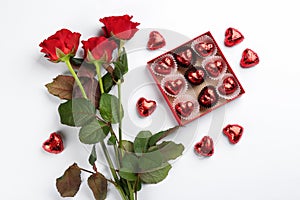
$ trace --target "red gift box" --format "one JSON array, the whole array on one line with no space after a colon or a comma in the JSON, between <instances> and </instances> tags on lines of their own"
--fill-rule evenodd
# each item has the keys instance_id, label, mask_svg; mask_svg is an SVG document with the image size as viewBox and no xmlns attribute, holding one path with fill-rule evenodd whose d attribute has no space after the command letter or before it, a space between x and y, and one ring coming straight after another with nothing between
<instances>
[{"instance_id":1,"label":"red gift box","mask_svg":"<svg viewBox=\"0 0 300 200\"><path fill-rule=\"evenodd\" d=\"M147 62L147 67L152 75L159 89L164 97L179 125L184 125L239 97L246 92L243 88L226 59L220 49L210 32L207 32Z\"/></svg>"}]
</instances>

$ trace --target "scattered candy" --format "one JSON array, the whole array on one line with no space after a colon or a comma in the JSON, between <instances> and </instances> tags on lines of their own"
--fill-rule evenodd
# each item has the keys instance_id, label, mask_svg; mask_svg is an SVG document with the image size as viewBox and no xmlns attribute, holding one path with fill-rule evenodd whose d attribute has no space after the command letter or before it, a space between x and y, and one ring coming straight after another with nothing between
<instances>
[{"instance_id":1,"label":"scattered candy","mask_svg":"<svg viewBox=\"0 0 300 200\"><path fill-rule=\"evenodd\" d=\"M138 112L141 117L146 117L150 115L155 111L156 107L156 102L152 100L148 100L143 97L142 97L137 101L136 106Z\"/></svg>"},{"instance_id":2,"label":"scattered candy","mask_svg":"<svg viewBox=\"0 0 300 200\"><path fill-rule=\"evenodd\" d=\"M44 142L42 146L44 150L50 153L52 153L56 154L61 153L64 149L63 141L61 135L59 133L53 132L52 134L51 132L49 139L48 139Z\"/></svg>"},{"instance_id":3,"label":"scattered candy","mask_svg":"<svg viewBox=\"0 0 300 200\"><path fill-rule=\"evenodd\" d=\"M243 134L243 130L244 130L242 126L235 124L231 125L227 125L223 130L223 132L228 138L231 143L234 144L238 143L241 138Z\"/></svg>"},{"instance_id":4,"label":"scattered candy","mask_svg":"<svg viewBox=\"0 0 300 200\"><path fill-rule=\"evenodd\" d=\"M150 50L156 50L161 48L165 46L166 44L164 37L157 31L152 31L149 35L149 39L147 44L147 48Z\"/></svg>"},{"instance_id":5,"label":"scattered candy","mask_svg":"<svg viewBox=\"0 0 300 200\"><path fill-rule=\"evenodd\" d=\"M207 157L209 157L213 155L214 151L214 144L212 138L211 138L208 136L204 136L201 140L201 141L195 144L194 149L197 154L200 155Z\"/></svg>"},{"instance_id":6,"label":"scattered candy","mask_svg":"<svg viewBox=\"0 0 300 200\"><path fill-rule=\"evenodd\" d=\"M249 68L254 66L258 64L259 62L259 58L257 54L258 53L256 53L252 50L247 48L243 51L242 56L240 63L241 67L245 68Z\"/></svg>"},{"instance_id":7,"label":"scattered candy","mask_svg":"<svg viewBox=\"0 0 300 200\"><path fill-rule=\"evenodd\" d=\"M230 47L231 47L240 43L244 40L244 37L237 29L233 28L228 28L225 33L225 38L224 42L225 46Z\"/></svg>"}]
</instances>

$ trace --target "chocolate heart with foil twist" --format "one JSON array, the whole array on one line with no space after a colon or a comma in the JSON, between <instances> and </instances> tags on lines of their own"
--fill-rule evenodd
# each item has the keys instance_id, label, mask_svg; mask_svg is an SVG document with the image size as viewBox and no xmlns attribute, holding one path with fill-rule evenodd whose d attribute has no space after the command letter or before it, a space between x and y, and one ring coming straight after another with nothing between
<instances>
[{"instance_id":1,"label":"chocolate heart with foil twist","mask_svg":"<svg viewBox=\"0 0 300 200\"><path fill-rule=\"evenodd\" d=\"M233 28L228 28L225 32L225 37L224 42L225 46L230 47L231 47L240 43L244 40L244 37L237 29Z\"/></svg>"},{"instance_id":2,"label":"chocolate heart with foil twist","mask_svg":"<svg viewBox=\"0 0 300 200\"><path fill-rule=\"evenodd\" d=\"M156 63L155 62L154 70L156 73L164 75L170 74L173 68L174 70L175 66L175 62L173 58L173 57L166 55L168 56L163 57L161 60Z\"/></svg>"},{"instance_id":3,"label":"chocolate heart with foil twist","mask_svg":"<svg viewBox=\"0 0 300 200\"><path fill-rule=\"evenodd\" d=\"M205 64L205 68L207 72L210 76L215 78L219 76L222 72L225 66L225 64L223 60L221 59L217 59L217 60L210 62L209 62Z\"/></svg>"},{"instance_id":4,"label":"chocolate heart with foil twist","mask_svg":"<svg viewBox=\"0 0 300 200\"><path fill-rule=\"evenodd\" d=\"M219 96L216 91L214 86L210 85L206 86L201 90L201 91L198 97L198 101L200 105L206 108L208 108L214 106L218 102Z\"/></svg>"},{"instance_id":5,"label":"chocolate heart with foil twist","mask_svg":"<svg viewBox=\"0 0 300 200\"><path fill-rule=\"evenodd\" d=\"M213 155L214 153L214 144L212 138L209 137L209 136L205 136L201 139L202 140L194 145L194 150L197 154L202 156L209 157Z\"/></svg>"},{"instance_id":6,"label":"chocolate heart with foil twist","mask_svg":"<svg viewBox=\"0 0 300 200\"><path fill-rule=\"evenodd\" d=\"M150 50L156 50L161 48L165 46L166 44L166 42L163 36L157 31L151 31L149 35L149 39L147 44L147 48Z\"/></svg>"},{"instance_id":7,"label":"chocolate heart with foil twist","mask_svg":"<svg viewBox=\"0 0 300 200\"><path fill-rule=\"evenodd\" d=\"M48 139L43 143L42 148L46 151L50 153L56 154L61 153L64 149L63 141L61 135L59 133L55 132L54 132L50 134L49 139Z\"/></svg>"},{"instance_id":8,"label":"chocolate heart with foil twist","mask_svg":"<svg viewBox=\"0 0 300 200\"><path fill-rule=\"evenodd\" d=\"M166 81L166 82L164 86L165 90L170 94L172 95L176 95L180 93L180 92L184 86L184 81L181 79L175 79L177 80L172 80Z\"/></svg>"},{"instance_id":9,"label":"chocolate heart with foil twist","mask_svg":"<svg viewBox=\"0 0 300 200\"><path fill-rule=\"evenodd\" d=\"M206 73L204 69L200 67L192 67L188 69L185 73L185 77L188 81L190 83L193 85L199 85L204 82L206 75Z\"/></svg>"},{"instance_id":10,"label":"chocolate heart with foil twist","mask_svg":"<svg viewBox=\"0 0 300 200\"><path fill-rule=\"evenodd\" d=\"M193 111L194 109L194 103L190 101L185 101L187 102L180 102L175 105L175 109L177 114L180 116L185 117L189 117Z\"/></svg>"},{"instance_id":11,"label":"chocolate heart with foil twist","mask_svg":"<svg viewBox=\"0 0 300 200\"><path fill-rule=\"evenodd\" d=\"M223 95L229 95L234 93L238 88L238 84L233 76L230 76L223 79L222 83L218 88L219 93Z\"/></svg>"},{"instance_id":12,"label":"chocolate heart with foil twist","mask_svg":"<svg viewBox=\"0 0 300 200\"><path fill-rule=\"evenodd\" d=\"M136 106L138 112L141 117L146 117L150 115L155 111L156 107L156 102L152 100L147 100L146 98L142 97L137 101Z\"/></svg>"},{"instance_id":13,"label":"chocolate heart with foil twist","mask_svg":"<svg viewBox=\"0 0 300 200\"><path fill-rule=\"evenodd\" d=\"M249 68L254 66L258 64L259 62L259 58L257 54L258 53L256 53L252 50L247 48L243 51L242 56L240 63L241 67L245 68Z\"/></svg>"},{"instance_id":14,"label":"chocolate heart with foil twist","mask_svg":"<svg viewBox=\"0 0 300 200\"><path fill-rule=\"evenodd\" d=\"M174 54L175 59L180 66L185 67L185 68L190 66L194 64L195 60L195 56L193 50L189 47L184 47L180 48L178 51L177 50Z\"/></svg>"},{"instance_id":15,"label":"chocolate heart with foil twist","mask_svg":"<svg viewBox=\"0 0 300 200\"><path fill-rule=\"evenodd\" d=\"M244 130L242 126L235 124L229 125L231 124L227 125L223 130L223 133L227 136L230 142L230 143L234 144L238 143L241 138L243 134L243 130Z\"/></svg>"},{"instance_id":16,"label":"chocolate heart with foil twist","mask_svg":"<svg viewBox=\"0 0 300 200\"><path fill-rule=\"evenodd\" d=\"M201 42L197 44L196 43L194 49L195 47L195 49L199 54L200 55L203 57L211 56L213 53L215 49L215 45L211 42Z\"/></svg>"}]
</instances>

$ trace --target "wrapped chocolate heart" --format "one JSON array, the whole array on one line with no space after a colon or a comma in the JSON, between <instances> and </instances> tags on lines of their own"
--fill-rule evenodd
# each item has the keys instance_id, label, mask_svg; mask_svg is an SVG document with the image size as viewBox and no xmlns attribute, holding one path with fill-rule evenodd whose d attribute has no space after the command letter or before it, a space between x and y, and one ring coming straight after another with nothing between
<instances>
[{"instance_id":1,"label":"wrapped chocolate heart","mask_svg":"<svg viewBox=\"0 0 300 200\"><path fill-rule=\"evenodd\" d=\"M151 67L154 74L161 76L165 76L175 72L177 71L177 64L172 54L167 54L159 58L153 63Z\"/></svg>"},{"instance_id":2,"label":"wrapped chocolate heart","mask_svg":"<svg viewBox=\"0 0 300 200\"><path fill-rule=\"evenodd\" d=\"M219 81L217 87L216 86L219 96L225 99L232 99L236 97L237 97L240 92L240 87L238 82L236 78L231 74L225 74Z\"/></svg>"},{"instance_id":3,"label":"wrapped chocolate heart","mask_svg":"<svg viewBox=\"0 0 300 200\"><path fill-rule=\"evenodd\" d=\"M178 116L179 117L185 120L187 120L191 119L196 116L199 112L199 103L198 103L196 98L188 94L184 94L184 95L179 96L174 100L173 105L173 109Z\"/></svg>"},{"instance_id":4,"label":"wrapped chocolate heart","mask_svg":"<svg viewBox=\"0 0 300 200\"><path fill-rule=\"evenodd\" d=\"M212 80L216 80L223 76L225 73L227 69L227 67L226 63L223 59L222 57L218 56L214 56L212 57L206 58L202 63L203 68L206 70L208 77L212 79Z\"/></svg>"},{"instance_id":5,"label":"wrapped chocolate heart","mask_svg":"<svg viewBox=\"0 0 300 200\"><path fill-rule=\"evenodd\" d=\"M187 46L183 46L183 47L176 49L173 54L175 58L175 59L180 67L182 67L186 68L194 65L196 60L196 56L194 52L191 47Z\"/></svg>"},{"instance_id":6,"label":"wrapped chocolate heart","mask_svg":"<svg viewBox=\"0 0 300 200\"><path fill-rule=\"evenodd\" d=\"M205 35L199 38L194 41L193 40L192 46L191 44L193 50L201 57L205 58L206 57L212 56L216 54L217 50L216 46L214 42L209 36Z\"/></svg>"},{"instance_id":7,"label":"wrapped chocolate heart","mask_svg":"<svg viewBox=\"0 0 300 200\"><path fill-rule=\"evenodd\" d=\"M164 92L168 95L172 97L176 97L179 95L184 94L187 89L187 83L183 75L179 74L174 74L164 77L164 78L161 82L161 86Z\"/></svg>"}]
</instances>

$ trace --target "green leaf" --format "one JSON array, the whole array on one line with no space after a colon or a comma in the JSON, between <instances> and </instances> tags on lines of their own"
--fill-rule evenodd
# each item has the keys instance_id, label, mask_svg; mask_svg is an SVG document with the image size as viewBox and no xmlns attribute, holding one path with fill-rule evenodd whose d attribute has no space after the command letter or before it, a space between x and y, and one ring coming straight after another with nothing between
<instances>
[{"instance_id":1,"label":"green leaf","mask_svg":"<svg viewBox=\"0 0 300 200\"><path fill-rule=\"evenodd\" d=\"M102 78L103 84L104 89L105 93L109 93L112 88L114 85L115 84L110 73L107 72Z\"/></svg>"},{"instance_id":2,"label":"green leaf","mask_svg":"<svg viewBox=\"0 0 300 200\"><path fill-rule=\"evenodd\" d=\"M163 158L161 153L159 151L155 151L153 152L145 153L139 158L138 163L139 168L141 172L143 172L152 171L161 166L163 162Z\"/></svg>"},{"instance_id":3,"label":"green leaf","mask_svg":"<svg viewBox=\"0 0 300 200\"><path fill-rule=\"evenodd\" d=\"M115 135L111 135L111 136L107 142L108 145L116 145L117 141L117 139Z\"/></svg>"},{"instance_id":4,"label":"green leaf","mask_svg":"<svg viewBox=\"0 0 300 200\"><path fill-rule=\"evenodd\" d=\"M149 146L153 146L154 145L159 141L169 135L176 131L179 127L180 126L177 126L163 131L161 131L153 135L149 140Z\"/></svg>"},{"instance_id":5,"label":"green leaf","mask_svg":"<svg viewBox=\"0 0 300 200\"><path fill-rule=\"evenodd\" d=\"M70 62L73 66L80 67L82 64L84 60L85 59L80 58L70 57Z\"/></svg>"},{"instance_id":6,"label":"green leaf","mask_svg":"<svg viewBox=\"0 0 300 200\"><path fill-rule=\"evenodd\" d=\"M75 163L67 169L62 176L56 179L56 186L58 191L62 197L74 197L78 191L80 187L81 183L81 175L80 177L81 171L79 167L78 167L76 163Z\"/></svg>"},{"instance_id":7,"label":"green leaf","mask_svg":"<svg viewBox=\"0 0 300 200\"><path fill-rule=\"evenodd\" d=\"M84 125L93 119L95 119L95 112L96 112L95 108L92 103L88 100L80 98L76 99L73 99L61 104L60 105L58 109L61 123L66 125L73 126L82 126Z\"/></svg>"},{"instance_id":8,"label":"green leaf","mask_svg":"<svg viewBox=\"0 0 300 200\"><path fill-rule=\"evenodd\" d=\"M137 173L136 175L138 168L138 159L134 154L130 153L125 153L121 161L121 168L119 171L119 175L123 178L130 181L135 181L137 178Z\"/></svg>"},{"instance_id":9,"label":"green leaf","mask_svg":"<svg viewBox=\"0 0 300 200\"><path fill-rule=\"evenodd\" d=\"M125 168L121 168L119 171L119 173L120 177L129 181L135 181L137 178L137 174L129 171L129 170Z\"/></svg>"},{"instance_id":10,"label":"green leaf","mask_svg":"<svg viewBox=\"0 0 300 200\"><path fill-rule=\"evenodd\" d=\"M156 170L149 172L139 174L139 176L142 181L143 182L147 184L155 184L160 182L166 178L168 174L170 169L172 168L170 164L168 163L164 163L163 166L162 166Z\"/></svg>"},{"instance_id":11,"label":"green leaf","mask_svg":"<svg viewBox=\"0 0 300 200\"><path fill-rule=\"evenodd\" d=\"M161 144L151 147L150 147L148 151L151 152L159 151L161 153L164 162L171 160L173 160L182 155L183 149L184 151L184 146L181 144L177 144L171 141L165 141L167 142L162 142Z\"/></svg>"},{"instance_id":12,"label":"green leaf","mask_svg":"<svg viewBox=\"0 0 300 200\"><path fill-rule=\"evenodd\" d=\"M123 75L125 75L128 71L128 63L127 54L124 47L123 46L122 52L119 58L120 63L122 64L120 69L121 69Z\"/></svg>"},{"instance_id":13,"label":"green leaf","mask_svg":"<svg viewBox=\"0 0 300 200\"><path fill-rule=\"evenodd\" d=\"M107 179L100 173L99 172L92 174L88 179L88 185L92 191L94 196L95 200L102 200L106 199L107 191Z\"/></svg>"},{"instance_id":14,"label":"green leaf","mask_svg":"<svg viewBox=\"0 0 300 200\"><path fill-rule=\"evenodd\" d=\"M115 81L118 81L120 78L122 81L123 77L122 68L122 64L119 62L114 62L114 67L115 65L113 73Z\"/></svg>"},{"instance_id":15,"label":"green leaf","mask_svg":"<svg viewBox=\"0 0 300 200\"><path fill-rule=\"evenodd\" d=\"M139 161L137 157L132 153L125 153L122 159L121 160L121 167L127 170L127 172L137 172L138 168L138 163Z\"/></svg>"},{"instance_id":16,"label":"green leaf","mask_svg":"<svg viewBox=\"0 0 300 200\"><path fill-rule=\"evenodd\" d=\"M142 131L140 132L139 132L134 141L134 152L137 153L145 153L147 151L148 147L148 142L150 138L152 135L153 134L149 131Z\"/></svg>"},{"instance_id":17,"label":"green leaf","mask_svg":"<svg viewBox=\"0 0 300 200\"><path fill-rule=\"evenodd\" d=\"M47 88L49 93L60 98L60 99L64 99L68 100L72 99L73 88L74 84L74 79L72 76L60 75L53 79L53 82L49 83L45 85Z\"/></svg>"},{"instance_id":18,"label":"green leaf","mask_svg":"<svg viewBox=\"0 0 300 200\"><path fill-rule=\"evenodd\" d=\"M89 157L89 162L93 167L97 159L96 148L94 144L91 152L91 153Z\"/></svg>"},{"instance_id":19,"label":"green leaf","mask_svg":"<svg viewBox=\"0 0 300 200\"><path fill-rule=\"evenodd\" d=\"M134 151L133 143L131 142L132 141L122 140L122 148L125 152L129 152L133 153Z\"/></svg>"},{"instance_id":20,"label":"green leaf","mask_svg":"<svg viewBox=\"0 0 300 200\"><path fill-rule=\"evenodd\" d=\"M122 119L124 115L124 113L122 105L121 106L121 111L119 108L119 102L117 97L113 95L105 93L103 93L100 100L100 113L102 117L106 122L110 122L114 124L119 122L119 119Z\"/></svg>"},{"instance_id":21,"label":"green leaf","mask_svg":"<svg viewBox=\"0 0 300 200\"><path fill-rule=\"evenodd\" d=\"M79 132L79 138L82 143L87 144L95 144L99 142L104 139L107 135L110 129L109 128L104 122L100 121L99 121L95 119L88 124L82 127Z\"/></svg>"}]
</instances>

